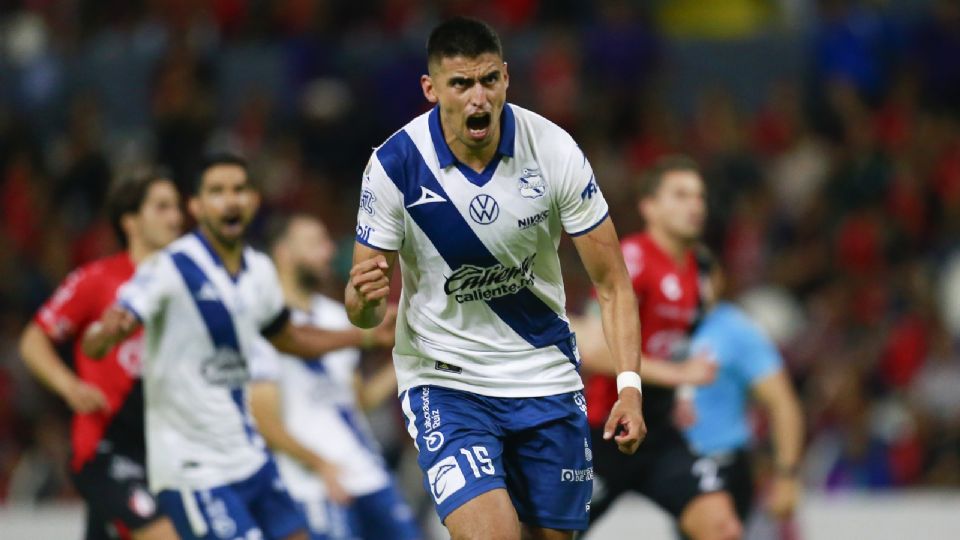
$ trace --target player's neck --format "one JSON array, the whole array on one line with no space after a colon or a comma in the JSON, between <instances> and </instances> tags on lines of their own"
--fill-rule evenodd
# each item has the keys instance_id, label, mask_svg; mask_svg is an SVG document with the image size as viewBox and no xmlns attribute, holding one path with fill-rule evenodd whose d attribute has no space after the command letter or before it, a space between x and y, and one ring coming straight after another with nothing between
<instances>
[{"instance_id":1,"label":"player's neck","mask_svg":"<svg viewBox=\"0 0 960 540\"><path fill-rule=\"evenodd\" d=\"M244 244L241 240L230 246L220 241L215 235L211 234L201 225L199 228L199 232L203 237L206 242L210 245L219 258L224 267L230 275L235 276L239 273L242 268L243 262L243 252Z\"/></svg>"},{"instance_id":2,"label":"player's neck","mask_svg":"<svg viewBox=\"0 0 960 540\"><path fill-rule=\"evenodd\" d=\"M472 170L478 173L482 173L486 168L496 154L499 144L499 140L501 132L499 124L495 127L489 144L479 149L470 148L459 140L456 136L452 135L453 131L444 127L445 139L447 144L456 159Z\"/></svg>"},{"instance_id":3,"label":"player's neck","mask_svg":"<svg viewBox=\"0 0 960 540\"><path fill-rule=\"evenodd\" d=\"M128 254L135 266L151 255L155 250L147 246L146 243L139 239L131 238L129 241L129 245L127 251Z\"/></svg>"},{"instance_id":4,"label":"player's neck","mask_svg":"<svg viewBox=\"0 0 960 540\"><path fill-rule=\"evenodd\" d=\"M649 231L650 236L656 244L676 262L681 263L685 261L690 248L687 242L672 236L657 228L651 228Z\"/></svg>"}]
</instances>

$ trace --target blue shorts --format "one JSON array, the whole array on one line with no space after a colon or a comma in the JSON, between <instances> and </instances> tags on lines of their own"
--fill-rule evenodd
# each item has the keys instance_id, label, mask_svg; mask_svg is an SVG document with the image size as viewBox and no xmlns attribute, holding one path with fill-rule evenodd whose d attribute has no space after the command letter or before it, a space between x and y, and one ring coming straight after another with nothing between
<instances>
[{"instance_id":1,"label":"blue shorts","mask_svg":"<svg viewBox=\"0 0 960 540\"><path fill-rule=\"evenodd\" d=\"M425 475L425 489L434 497L441 522L454 510L483 493L502 487L508 491L521 522L534 526L563 530L583 530L587 528L593 475L590 435L586 414L586 402L581 392L530 398L496 398L435 386L422 386L409 389L401 398L409 429L419 451L418 462Z\"/></svg>"},{"instance_id":2,"label":"blue shorts","mask_svg":"<svg viewBox=\"0 0 960 540\"><path fill-rule=\"evenodd\" d=\"M375 492L357 497L348 506L341 506L329 501L323 501L325 515L316 520L316 526L311 522L310 540L419 540L423 537L412 511L392 482L388 486Z\"/></svg>"},{"instance_id":3,"label":"blue shorts","mask_svg":"<svg viewBox=\"0 0 960 540\"><path fill-rule=\"evenodd\" d=\"M266 464L249 478L228 485L199 490L162 490L158 496L158 501L163 512L169 516L182 540L209 540L262 538L266 540L280 540L298 531L307 529L305 518L282 484L275 463L270 459Z\"/></svg>"}]
</instances>

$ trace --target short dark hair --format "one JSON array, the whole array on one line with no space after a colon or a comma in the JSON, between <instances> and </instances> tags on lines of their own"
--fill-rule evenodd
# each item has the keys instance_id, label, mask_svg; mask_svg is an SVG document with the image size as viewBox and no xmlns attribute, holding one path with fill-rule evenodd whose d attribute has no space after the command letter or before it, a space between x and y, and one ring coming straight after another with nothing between
<instances>
[{"instance_id":1,"label":"short dark hair","mask_svg":"<svg viewBox=\"0 0 960 540\"><path fill-rule=\"evenodd\" d=\"M503 53L501 42L495 30L486 23L480 20L461 16L457 16L446 21L434 28L430 35L427 45L427 54L428 66L445 58L460 56L468 58L475 58L486 53L492 53L502 57Z\"/></svg>"},{"instance_id":2,"label":"short dark hair","mask_svg":"<svg viewBox=\"0 0 960 540\"><path fill-rule=\"evenodd\" d=\"M192 194L196 196L200 192L205 174L213 167L225 165L233 165L241 167L244 171L247 177L248 182L252 182L249 166L247 160L236 154L225 152L221 152L208 155L203 159L197 172L194 179Z\"/></svg>"},{"instance_id":3,"label":"short dark hair","mask_svg":"<svg viewBox=\"0 0 960 540\"><path fill-rule=\"evenodd\" d=\"M106 207L110 222L119 243L125 250L128 246L129 242L122 225L122 220L125 215L139 213L145 201L152 186L156 183L162 181L171 181L170 176L164 171L156 169L150 169L134 173L119 180L112 188L107 198Z\"/></svg>"},{"instance_id":4,"label":"short dark hair","mask_svg":"<svg viewBox=\"0 0 960 540\"><path fill-rule=\"evenodd\" d=\"M661 186L666 175L673 172L689 171L699 174L700 170L698 163L692 158L686 155L680 154L674 154L660 157L649 170L642 174L637 187L637 195L638 199L645 199L654 196Z\"/></svg>"}]
</instances>

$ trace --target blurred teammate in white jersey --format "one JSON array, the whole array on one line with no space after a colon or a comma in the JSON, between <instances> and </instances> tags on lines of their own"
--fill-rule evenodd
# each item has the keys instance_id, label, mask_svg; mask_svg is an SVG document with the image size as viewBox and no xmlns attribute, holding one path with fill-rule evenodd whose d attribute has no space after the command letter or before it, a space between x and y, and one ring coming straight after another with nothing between
<instances>
[{"instance_id":1,"label":"blurred teammate in white jersey","mask_svg":"<svg viewBox=\"0 0 960 540\"><path fill-rule=\"evenodd\" d=\"M144 390L148 474L151 490L158 493L158 502L183 539L307 539L306 524L303 515L284 489L274 464L254 428L247 408L245 387L250 371L248 360L257 356L256 348L267 348L264 337L279 349L309 358L362 342L361 330L333 332L292 325L271 259L245 245L244 234L260 203L242 159L226 155L213 157L204 165L188 207L200 226L139 265L135 274L118 292L118 303L84 334L83 351L97 359L141 325L145 327ZM388 341L389 322L374 334Z\"/></svg>"},{"instance_id":2,"label":"blurred teammate in white jersey","mask_svg":"<svg viewBox=\"0 0 960 540\"><path fill-rule=\"evenodd\" d=\"M294 499L304 507L313 540L415 540L421 537L412 512L397 490L361 409L376 406L396 393L396 379L392 365L386 365L362 383L358 370L360 350L352 347L330 352L317 362L307 362L289 355L265 355L257 360L251 387L251 408L261 433L276 453L281 476ZM293 321L331 330L350 329L351 325L342 304L321 293L331 280L330 264L336 249L323 224L315 218L299 215L286 219L274 235L272 253Z\"/></svg>"},{"instance_id":3,"label":"blurred teammate in white jersey","mask_svg":"<svg viewBox=\"0 0 960 540\"><path fill-rule=\"evenodd\" d=\"M613 406L605 432L627 453L633 453L646 432L641 412L639 327L636 302L605 201L585 155L566 132L543 117L505 102L509 76L498 36L487 24L472 19L454 18L434 28L427 45L428 74L420 78L424 96L437 107L411 121L375 150L364 173L351 280L345 292L349 319L359 327L374 327L384 314L392 267L399 259L403 284L394 357L409 432L416 442L428 492L434 497L440 517L454 538L568 538L587 525L592 485L592 453L575 338L568 325L557 247L562 232L569 233L598 292L604 327L619 375L619 401Z\"/></svg>"}]
</instances>

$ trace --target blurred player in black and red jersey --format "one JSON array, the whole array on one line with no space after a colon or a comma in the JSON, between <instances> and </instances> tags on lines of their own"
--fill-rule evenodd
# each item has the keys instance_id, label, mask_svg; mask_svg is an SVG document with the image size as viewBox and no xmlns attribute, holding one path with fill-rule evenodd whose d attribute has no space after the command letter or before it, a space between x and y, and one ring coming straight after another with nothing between
<instances>
[{"instance_id":1,"label":"blurred player in black and red jersey","mask_svg":"<svg viewBox=\"0 0 960 540\"><path fill-rule=\"evenodd\" d=\"M638 301L644 361L640 372L644 380L643 412L648 428L647 438L634 456L607 451L607 445L600 444L606 412L617 398L615 374L609 372L606 345L599 329L599 314L591 308L587 316L573 322L578 334L584 370L595 374L586 382L588 417L593 428L595 484L590 516L592 525L620 495L631 490L650 498L675 518L684 534L697 540L739 538L742 530L729 495L711 471L705 470L688 446L677 426L693 423L693 403L688 399L674 400L677 387L710 383L716 375L716 365L706 357L686 358L689 336L700 309L698 266L692 249L699 240L706 215L704 185L695 161L682 156L663 157L641 181L638 208L646 224L646 231L624 237L620 244Z\"/></svg>"},{"instance_id":2,"label":"blurred player in black and red jersey","mask_svg":"<svg viewBox=\"0 0 960 540\"><path fill-rule=\"evenodd\" d=\"M86 540L126 539L145 540L168 540L177 538L171 523L159 513L146 483L143 402L140 378L142 331L138 331L101 360L93 360L84 355L76 338L83 335L88 326L98 320L105 309L115 304L117 289L132 276L138 263L180 236L182 221L179 196L173 181L163 176L152 173L121 182L111 193L107 204L111 222L124 251L82 266L69 275L26 327L21 337L21 356L36 378L66 401L74 412L71 434L72 450L70 467L77 488L87 503ZM55 346L73 340L74 371L57 355Z\"/></svg>"}]
</instances>

